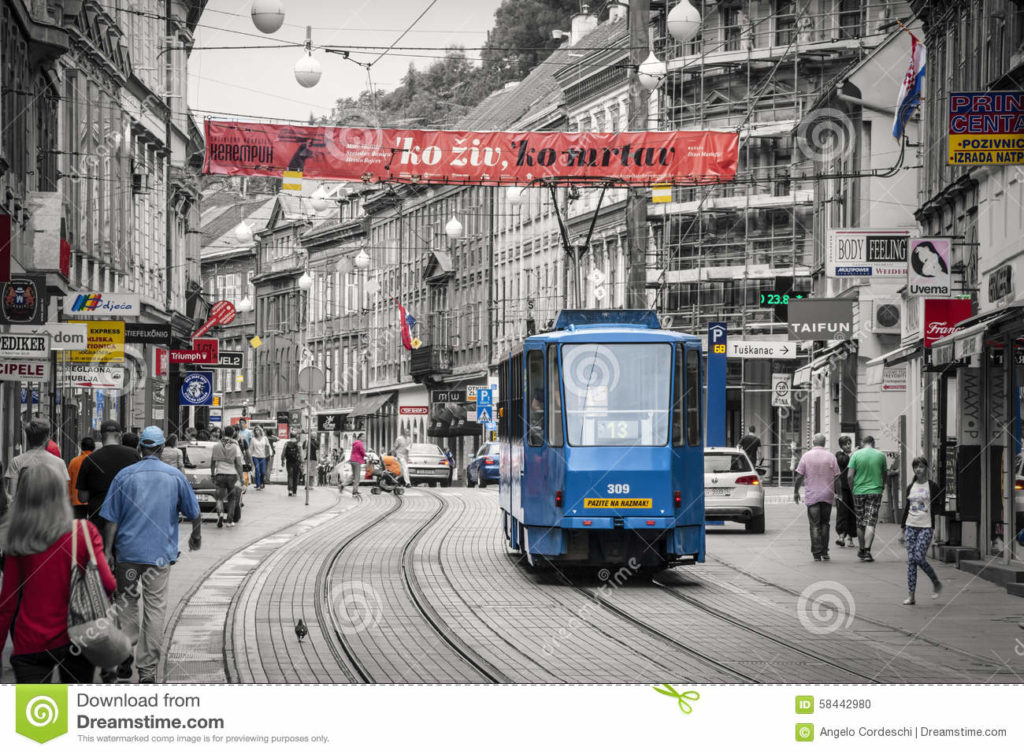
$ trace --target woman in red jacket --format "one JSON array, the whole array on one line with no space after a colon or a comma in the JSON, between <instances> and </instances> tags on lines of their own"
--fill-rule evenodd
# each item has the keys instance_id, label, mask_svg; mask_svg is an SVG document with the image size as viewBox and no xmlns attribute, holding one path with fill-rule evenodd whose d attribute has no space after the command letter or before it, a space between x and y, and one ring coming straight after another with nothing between
<instances>
[{"instance_id":1,"label":"woman in red jacket","mask_svg":"<svg viewBox=\"0 0 1024 754\"><path fill-rule=\"evenodd\" d=\"M10 631L13 635L13 651L11 662L17 683L44 683L52 681L53 670L58 668L61 683L85 684L93 682L94 668L82 654L72 648L67 630L70 591L72 511L67 499L66 484L52 469L41 465L26 468L21 471L12 508L5 549L7 557L0 594L0 646L4 643ZM92 542L104 588L112 596L116 583L104 555L102 538L91 522L82 521ZM83 568L89 557L82 528L78 528L77 561Z\"/></svg>"}]
</instances>

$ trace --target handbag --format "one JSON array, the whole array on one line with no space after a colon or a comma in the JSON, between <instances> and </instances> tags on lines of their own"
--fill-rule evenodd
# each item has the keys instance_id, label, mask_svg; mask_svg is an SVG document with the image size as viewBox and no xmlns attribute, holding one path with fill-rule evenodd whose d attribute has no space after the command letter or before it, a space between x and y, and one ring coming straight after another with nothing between
<instances>
[{"instance_id":1,"label":"handbag","mask_svg":"<svg viewBox=\"0 0 1024 754\"><path fill-rule=\"evenodd\" d=\"M117 626L114 610L104 589L91 539L85 521L74 520L72 531L72 551L68 621L68 633L71 641L91 663L102 668L114 667L125 661L131 654L132 646L128 636ZM88 561L83 568L78 567L77 552L78 530L83 532L89 556Z\"/></svg>"}]
</instances>

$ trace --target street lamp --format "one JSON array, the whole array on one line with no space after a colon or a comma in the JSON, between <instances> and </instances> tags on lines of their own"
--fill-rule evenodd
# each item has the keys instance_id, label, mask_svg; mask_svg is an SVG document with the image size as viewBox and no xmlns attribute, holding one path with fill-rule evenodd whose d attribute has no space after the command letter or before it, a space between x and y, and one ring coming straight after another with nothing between
<instances>
[{"instance_id":1,"label":"street lamp","mask_svg":"<svg viewBox=\"0 0 1024 754\"><path fill-rule=\"evenodd\" d=\"M330 207L332 203L324 186L321 184L312 194L310 198L310 202L312 209L316 212L321 212L326 210Z\"/></svg>"},{"instance_id":2,"label":"street lamp","mask_svg":"<svg viewBox=\"0 0 1024 754\"><path fill-rule=\"evenodd\" d=\"M299 288L304 291L308 291L312 285L312 278L308 271L309 270L305 270L298 280L297 283Z\"/></svg>"},{"instance_id":3,"label":"street lamp","mask_svg":"<svg viewBox=\"0 0 1024 754\"><path fill-rule=\"evenodd\" d=\"M360 249L359 253L355 257L353 261L354 265L357 269L364 270L370 265L370 258L365 249Z\"/></svg>"},{"instance_id":4,"label":"street lamp","mask_svg":"<svg viewBox=\"0 0 1024 754\"><path fill-rule=\"evenodd\" d=\"M263 33L270 34L279 30L283 24L284 18L284 11L280 0L254 0L251 10L251 18L257 29Z\"/></svg>"},{"instance_id":5,"label":"street lamp","mask_svg":"<svg viewBox=\"0 0 1024 754\"><path fill-rule=\"evenodd\" d=\"M666 63L660 60L652 51L646 60L640 64L637 71L639 82L642 88L648 91L653 90L658 87L667 75L668 72Z\"/></svg>"},{"instance_id":6,"label":"street lamp","mask_svg":"<svg viewBox=\"0 0 1024 754\"><path fill-rule=\"evenodd\" d=\"M296 63L294 67L294 74L297 81L300 85L306 88L310 88L314 86L319 82L322 72L320 63L311 55L311 27L307 26L306 30L305 53Z\"/></svg>"},{"instance_id":7,"label":"street lamp","mask_svg":"<svg viewBox=\"0 0 1024 754\"><path fill-rule=\"evenodd\" d=\"M692 40L699 32L702 20L699 11L686 0L682 0L670 11L666 19L667 29L672 37L681 43L686 43Z\"/></svg>"},{"instance_id":8,"label":"street lamp","mask_svg":"<svg viewBox=\"0 0 1024 754\"><path fill-rule=\"evenodd\" d=\"M525 199L525 187L511 186L506 191L506 198L510 205L515 206L520 206Z\"/></svg>"},{"instance_id":9,"label":"street lamp","mask_svg":"<svg viewBox=\"0 0 1024 754\"><path fill-rule=\"evenodd\" d=\"M464 232L464 225L453 215L452 217L445 226L445 232L450 240L455 240L461 238Z\"/></svg>"},{"instance_id":10,"label":"street lamp","mask_svg":"<svg viewBox=\"0 0 1024 754\"><path fill-rule=\"evenodd\" d=\"M238 303L236 309L239 313L247 313L253 311L253 304L248 294Z\"/></svg>"},{"instance_id":11,"label":"street lamp","mask_svg":"<svg viewBox=\"0 0 1024 754\"><path fill-rule=\"evenodd\" d=\"M252 228L242 220L234 229L235 236L239 243L246 245L252 244L254 239Z\"/></svg>"}]
</instances>

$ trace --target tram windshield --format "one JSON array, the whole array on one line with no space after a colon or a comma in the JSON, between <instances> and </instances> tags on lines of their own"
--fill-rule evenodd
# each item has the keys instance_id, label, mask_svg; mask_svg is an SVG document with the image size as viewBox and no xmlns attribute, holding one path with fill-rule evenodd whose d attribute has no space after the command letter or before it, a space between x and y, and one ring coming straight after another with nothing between
<instances>
[{"instance_id":1,"label":"tram windshield","mask_svg":"<svg viewBox=\"0 0 1024 754\"><path fill-rule=\"evenodd\" d=\"M660 446L668 442L672 345L665 343L607 343L603 344L568 344L562 347L562 371L566 404L567 438L572 446Z\"/></svg>"}]
</instances>

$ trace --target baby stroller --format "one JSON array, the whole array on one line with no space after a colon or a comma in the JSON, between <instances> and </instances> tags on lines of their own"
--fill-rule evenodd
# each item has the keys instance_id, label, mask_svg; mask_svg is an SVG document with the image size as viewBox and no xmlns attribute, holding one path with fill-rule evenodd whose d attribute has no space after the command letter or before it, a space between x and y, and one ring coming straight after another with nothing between
<instances>
[{"instance_id":1,"label":"baby stroller","mask_svg":"<svg viewBox=\"0 0 1024 754\"><path fill-rule=\"evenodd\" d=\"M374 468L371 473L374 485L371 489L371 494L378 495L382 492L391 493L398 495L404 494L405 485L401 473L401 468L396 459L390 456L384 456L380 468Z\"/></svg>"}]
</instances>

